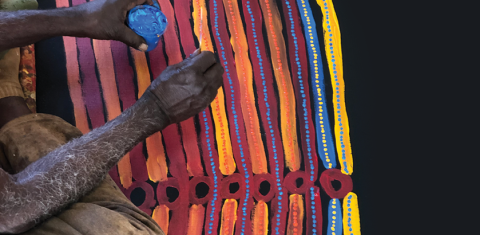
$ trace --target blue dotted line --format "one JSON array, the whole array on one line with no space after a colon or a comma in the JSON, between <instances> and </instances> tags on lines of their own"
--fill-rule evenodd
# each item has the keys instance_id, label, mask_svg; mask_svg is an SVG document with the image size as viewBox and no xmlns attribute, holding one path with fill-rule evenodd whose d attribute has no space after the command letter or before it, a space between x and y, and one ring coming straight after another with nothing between
<instances>
[{"instance_id":1,"label":"blue dotted line","mask_svg":"<svg viewBox=\"0 0 480 235\"><path fill-rule=\"evenodd\" d=\"M339 86L336 67L336 62L334 54L334 49L332 41L332 37L329 40L329 47L331 55L331 61L333 66L333 70L335 81L335 90L337 101L337 115L340 128L340 141L342 152L343 166L344 170L348 175L349 173L346 160L346 154L343 136L344 134L344 130L341 117L340 95ZM324 4L324 8L326 11L326 21L328 32L331 33L331 27L329 19L329 15L328 6L326 2L326 0L323 0ZM330 34L328 35L331 37L334 35Z\"/></svg>"},{"instance_id":2,"label":"blue dotted line","mask_svg":"<svg viewBox=\"0 0 480 235\"><path fill-rule=\"evenodd\" d=\"M314 181L314 167L312 155L311 151L310 138L310 134L308 122L308 114L305 95L304 87L301 72L301 65L298 53L299 48L297 43L297 39L296 35L294 22L292 14L292 10L289 1L287 0L286 3L288 10L289 19L291 23L291 32L294 40L295 52L295 60L298 67L298 71L297 72L300 85L300 91L302 98L303 115L306 131L306 135L307 151L308 151L307 155L309 160L310 166L310 181Z\"/></svg>"},{"instance_id":3,"label":"blue dotted line","mask_svg":"<svg viewBox=\"0 0 480 235\"><path fill-rule=\"evenodd\" d=\"M231 95L231 107L233 115L235 127L235 130L237 138L237 143L239 144L241 160L243 169L245 173L246 183L246 193L244 201L242 205L242 217L241 234L244 235L245 231L245 224L247 215L246 208L248 200L250 193L250 184L249 179L250 175L248 173L247 165L245 162L244 154L239 131L238 119L237 111L235 110L234 89L233 84L227 64L225 53L225 49L221 40L220 35L218 28L218 18L219 18L217 9L218 5L216 0L213 1L215 18L214 27L221 51L221 58L223 59L225 72L226 72L232 94Z\"/></svg>"},{"instance_id":4,"label":"blue dotted line","mask_svg":"<svg viewBox=\"0 0 480 235\"><path fill-rule=\"evenodd\" d=\"M270 116L270 107L268 101L267 102L268 97L267 88L264 71L263 67L261 54L258 45L257 36L255 26L255 22L249 0L246 3L248 13L249 13L252 23L252 29L257 57L259 60L260 69L260 73L262 80L263 90L265 98L264 99L267 109L266 116L267 114L268 127L272 138L273 152L274 156L273 157L275 161L275 175L277 184L277 188L279 192L279 195L283 194L281 185L280 181L279 168L279 164L276 147L275 143L274 132ZM278 199L278 216L282 211L282 201L281 203L282 196L279 196ZM279 234L280 217L277 216L275 227L276 234Z\"/></svg>"},{"instance_id":5,"label":"blue dotted line","mask_svg":"<svg viewBox=\"0 0 480 235\"><path fill-rule=\"evenodd\" d=\"M304 11L300 11L301 17L304 27L305 38L308 46L308 52L310 60L310 70L311 76L314 76L311 82L311 88L314 92L315 100L314 104L315 108L315 122L318 148L320 157L326 169L335 168L336 166L336 161L335 157L336 155L334 147L332 133L330 128L328 115L326 105L325 98L323 98L321 106L318 101L321 97L325 97L324 87L325 87L324 83L323 66L320 53L316 53L315 47L318 51L320 49L315 23L310 6L308 1L302 0L297 0L297 6ZM320 112L319 110L323 110L323 119L324 133L325 137L323 138L321 131L322 129L320 123L322 121L319 116ZM321 142L325 138L326 143ZM328 156L329 162L327 162L327 154ZM316 90L320 89L320 93ZM328 147L324 147L325 143Z\"/></svg>"},{"instance_id":6,"label":"blue dotted line","mask_svg":"<svg viewBox=\"0 0 480 235\"><path fill-rule=\"evenodd\" d=\"M314 188L312 187L310 187L310 197L311 201L312 219L312 235L316 235L317 233L317 228L316 230L317 225L316 216L316 210L314 198Z\"/></svg>"},{"instance_id":7,"label":"blue dotted line","mask_svg":"<svg viewBox=\"0 0 480 235\"><path fill-rule=\"evenodd\" d=\"M348 195L347 205L348 211L347 215L348 217L348 221L347 219L348 224L347 224L349 228L350 235L354 235L352 226L351 221L351 213L352 209L350 208L352 196L351 194L349 197Z\"/></svg>"},{"instance_id":8,"label":"blue dotted line","mask_svg":"<svg viewBox=\"0 0 480 235\"><path fill-rule=\"evenodd\" d=\"M212 170L214 181L213 199L212 200L210 206L211 204L211 212L209 216L210 221L209 224L208 234L211 234L213 225L215 209L215 202L217 199L218 193L217 195L218 179L216 172L211 146L210 140L209 135L210 137L209 131L210 127L208 125L206 113L207 112L203 111L204 124L209 154L210 163Z\"/></svg>"}]
</instances>

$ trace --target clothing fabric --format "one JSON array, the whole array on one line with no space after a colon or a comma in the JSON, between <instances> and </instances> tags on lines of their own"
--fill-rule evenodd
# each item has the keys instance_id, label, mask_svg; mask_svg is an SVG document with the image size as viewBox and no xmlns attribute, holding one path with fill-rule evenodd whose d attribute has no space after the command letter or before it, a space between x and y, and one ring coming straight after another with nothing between
<instances>
[{"instance_id":1,"label":"clothing fabric","mask_svg":"<svg viewBox=\"0 0 480 235\"><path fill-rule=\"evenodd\" d=\"M0 99L5 97L16 96L24 97L24 93L19 81L20 52L19 48L15 48L7 51L6 53L0 61Z\"/></svg>"},{"instance_id":2,"label":"clothing fabric","mask_svg":"<svg viewBox=\"0 0 480 235\"><path fill-rule=\"evenodd\" d=\"M150 235L164 235L161 229L152 218L138 208L126 198L108 174L106 179L95 189L83 197L76 203L68 207L62 212L54 216L32 229L22 234L25 235L86 235L125 235L129 234ZM58 117L45 114L29 114L10 121L0 131L0 166L8 172L22 170L31 163L71 140L82 136L81 132L75 127Z\"/></svg>"}]
</instances>

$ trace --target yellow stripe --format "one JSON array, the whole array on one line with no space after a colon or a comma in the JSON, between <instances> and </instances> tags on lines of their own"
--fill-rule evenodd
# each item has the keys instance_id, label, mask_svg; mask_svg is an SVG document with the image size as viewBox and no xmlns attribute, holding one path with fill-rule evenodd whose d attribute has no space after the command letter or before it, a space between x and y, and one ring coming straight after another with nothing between
<instances>
[{"instance_id":1,"label":"yellow stripe","mask_svg":"<svg viewBox=\"0 0 480 235\"><path fill-rule=\"evenodd\" d=\"M341 169L344 174L351 175L353 171L353 164L349 132L349 126L345 103L345 95L344 97L345 88L343 76L343 64L341 46L341 35L336 14L331 0L317 0L317 4L321 7L323 14L323 24L326 56L330 72L333 89L333 101L334 111L335 127L334 129L336 141L337 154L341 167Z\"/></svg>"},{"instance_id":2,"label":"yellow stripe","mask_svg":"<svg viewBox=\"0 0 480 235\"><path fill-rule=\"evenodd\" d=\"M344 199L343 204L343 220L344 234L347 235L359 235L361 234L360 229L360 223L359 212L357 195L355 193L351 192L349 193L348 193ZM351 229L352 231L349 230Z\"/></svg>"},{"instance_id":3,"label":"yellow stripe","mask_svg":"<svg viewBox=\"0 0 480 235\"><path fill-rule=\"evenodd\" d=\"M237 207L238 205L236 200L234 199L226 199L226 200L222 208L222 213L221 224L220 235L233 235L233 233L235 229L235 224L237 217Z\"/></svg>"},{"instance_id":4,"label":"yellow stripe","mask_svg":"<svg viewBox=\"0 0 480 235\"><path fill-rule=\"evenodd\" d=\"M234 173L236 169L236 165L233 157L233 153L232 149L227 117L226 118L224 92L222 87L220 87L216 98L211 104L211 111L213 118L215 129L215 134L218 148L219 162L219 168L223 175L230 175ZM199 39L202 52L203 51L214 51L208 26L208 16L205 4L205 0L193 0L193 8L194 10L192 14L194 21L194 30L195 34Z\"/></svg>"}]
</instances>

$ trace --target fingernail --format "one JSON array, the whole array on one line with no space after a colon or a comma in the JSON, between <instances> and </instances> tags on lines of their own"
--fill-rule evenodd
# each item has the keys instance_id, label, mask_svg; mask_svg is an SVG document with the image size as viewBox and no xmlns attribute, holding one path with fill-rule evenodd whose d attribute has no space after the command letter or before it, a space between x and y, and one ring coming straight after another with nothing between
<instances>
[{"instance_id":1,"label":"fingernail","mask_svg":"<svg viewBox=\"0 0 480 235\"><path fill-rule=\"evenodd\" d=\"M138 49L143 52L147 51L148 47L148 45L147 45L143 43L142 43Z\"/></svg>"},{"instance_id":2,"label":"fingernail","mask_svg":"<svg viewBox=\"0 0 480 235\"><path fill-rule=\"evenodd\" d=\"M190 56L191 57L199 54L200 52L200 48L196 49Z\"/></svg>"}]
</instances>

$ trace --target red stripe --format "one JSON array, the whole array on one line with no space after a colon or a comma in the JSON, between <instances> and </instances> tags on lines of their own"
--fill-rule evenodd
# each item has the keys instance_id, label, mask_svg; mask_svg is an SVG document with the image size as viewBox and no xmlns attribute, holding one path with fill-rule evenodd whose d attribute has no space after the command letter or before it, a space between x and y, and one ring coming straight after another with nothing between
<instances>
[{"instance_id":1,"label":"red stripe","mask_svg":"<svg viewBox=\"0 0 480 235\"><path fill-rule=\"evenodd\" d=\"M209 1L210 9L209 14L216 46L218 52L220 52L220 42L218 36L221 39L225 54L226 59L225 61L220 54L219 57L223 66L226 60L232 83L233 89L235 91L233 99L227 75L226 71L223 76L224 80L226 102L229 119L230 132L234 156L239 172L243 174L243 175L248 174L252 176L250 156L244 128L244 121L241 114L240 93L240 86L236 72L233 54L229 36L226 26L224 10L222 1L216 0L218 19L217 18L219 36L216 35L215 22L215 15L213 11L214 7L214 1ZM247 215L245 219L245 234L251 234L251 230L250 213L254 205L252 197L252 193L250 193L248 198L246 209ZM236 223L236 233L240 235L242 223L240 218L243 217L242 206L247 193L244 190L240 199L240 204L238 208L239 223ZM237 136L235 122L233 119L234 115L238 115L237 116L237 120L238 130L243 151L245 162L242 161L240 147L237 141ZM236 114L234 114L231 108L232 104L232 100L235 101L235 106ZM247 171L246 173L242 165L244 163L246 164ZM245 185L243 185L242 189L246 189Z\"/></svg>"},{"instance_id":2,"label":"red stripe","mask_svg":"<svg viewBox=\"0 0 480 235\"><path fill-rule=\"evenodd\" d=\"M174 235L179 234L184 235L186 232L188 224L188 219L189 191L188 183L189 179L186 167L185 157L181 142L181 138L179 134L177 125L170 125L162 131L164 138L167 155L170 161L169 171L172 176L178 179L179 185L179 196L176 200L180 200L179 207L173 211L169 226L170 227L175 229L169 231L169 234ZM169 25L164 34L165 48L168 58L169 65L175 64L182 61L182 57L178 40L175 29L176 25L173 9L169 1L159 1L162 12L166 15Z\"/></svg>"},{"instance_id":3,"label":"red stripe","mask_svg":"<svg viewBox=\"0 0 480 235\"><path fill-rule=\"evenodd\" d=\"M77 38L77 44L79 55L78 62L79 60L80 73L82 84L82 90L83 96L87 110L92 126L92 128L96 128L105 125L104 108L102 98L100 94L100 89L95 69L95 60L94 53L92 48L91 39L87 38Z\"/></svg>"},{"instance_id":4,"label":"red stripe","mask_svg":"<svg viewBox=\"0 0 480 235\"><path fill-rule=\"evenodd\" d=\"M311 168L309 167L313 166L314 175L313 183L318 177L318 158L316 148L316 140L314 123L312 119L312 114L311 109L308 76L309 76L307 54L303 32L299 19L297 4L290 4L294 28L297 39L299 61L301 66L301 74L304 93L300 93L300 85L298 72L299 68L295 60L295 54L294 39L292 33L288 33L289 51L290 64L292 72L292 76L297 104L297 117L300 123L301 140L303 152L305 168L305 171L310 175ZM285 18L287 22L285 28L291 29L291 23L289 19L289 12L285 1L282 1ZM310 151L313 163L311 165L308 156L308 149L307 142L310 146ZM304 115L303 99L305 99L307 120L305 120ZM309 133L307 133L306 125L308 127ZM303 94L306 97L302 97Z\"/></svg>"},{"instance_id":5,"label":"red stripe","mask_svg":"<svg viewBox=\"0 0 480 235\"><path fill-rule=\"evenodd\" d=\"M216 170L217 182L217 195L221 190L220 183L223 177L223 176L218 167L219 165L219 160L218 153L214 145L215 141L215 134L213 126L210 108L206 108L205 111L206 117L206 121L204 117L203 119L203 114L201 114L200 119L202 130L200 131L200 135L202 151L203 160L206 166L206 171L208 175L212 178L212 187L213 187L214 183L212 167L210 162L213 161ZM209 231L210 223L212 223L212 231L217 231L219 223L219 218L222 205L222 201L220 196L217 196L217 200L214 200L214 206L211 205L211 202L208 203L206 216L205 223L204 231ZM210 215L212 212L212 207L216 208L213 215L213 221L209 219L211 219ZM204 122L207 122L208 130L208 139L207 136L207 131ZM208 143L210 143L210 150L208 148ZM212 156L210 158L210 151ZM214 190L212 188L210 190Z\"/></svg>"},{"instance_id":6,"label":"red stripe","mask_svg":"<svg viewBox=\"0 0 480 235\"><path fill-rule=\"evenodd\" d=\"M175 9L175 14L177 19L181 20L177 21L180 37L181 44L185 54L187 57L194 52L196 48L193 37L192 30L192 26L190 23L191 17L191 13L190 9L191 5L191 0L174 0Z\"/></svg>"}]
</instances>

